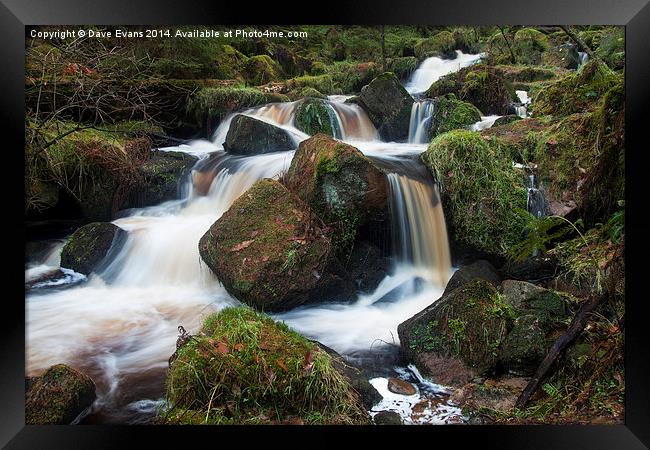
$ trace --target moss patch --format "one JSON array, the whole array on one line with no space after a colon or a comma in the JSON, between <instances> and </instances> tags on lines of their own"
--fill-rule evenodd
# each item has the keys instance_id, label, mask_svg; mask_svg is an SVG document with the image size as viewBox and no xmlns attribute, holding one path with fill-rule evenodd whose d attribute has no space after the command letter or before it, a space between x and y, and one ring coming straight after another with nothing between
<instances>
[{"instance_id":1,"label":"moss patch","mask_svg":"<svg viewBox=\"0 0 650 450\"><path fill-rule=\"evenodd\" d=\"M173 406L166 414L166 422L176 424L271 424L293 419L308 424L365 424L369 420L358 393L352 388L348 380L334 368L330 355L286 326L247 308L227 308L218 313L207 317L201 331L179 350L167 377L167 396Z\"/></svg>"},{"instance_id":2,"label":"moss patch","mask_svg":"<svg viewBox=\"0 0 650 450\"><path fill-rule=\"evenodd\" d=\"M465 128L481 120L481 113L476 107L469 103L458 100L454 94L448 94L433 100L434 106L429 132L429 136L433 137L451 130Z\"/></svg>"},{"instance_id":3,"label":"moss patch","mask_svg":"<svg viewBox=\"0 0 650 450\"><path fill-rule=\"evenodd\" d=\"M310 135L322 133L332 136L339 139L342 137L342 131L337 121L336 114L330 105L326 101L314 98L309 98L301 102L295 113L295 124L298 129Z\"/></svg>"},{"instance_id":4,"label":"moss patch","mask_svg":"<svg viewBox=\"0 0 650 450\"><path fill-rule=\"evenodd\" d=\"M541 62L542 54L549 46L548 38L541 32L532 28L524 28L516 32L514 36L513 45L518 64L519 63L528 64L538 64Z\"/></svg>"}]
</instances>

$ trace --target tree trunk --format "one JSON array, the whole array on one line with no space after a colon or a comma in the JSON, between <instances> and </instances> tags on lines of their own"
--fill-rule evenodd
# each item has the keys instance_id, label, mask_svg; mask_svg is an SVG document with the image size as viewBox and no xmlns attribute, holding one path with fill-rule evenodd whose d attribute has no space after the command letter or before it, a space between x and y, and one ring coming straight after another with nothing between
<instances>
[{"instance_id":1,"label":"tree trunk","mask_svg":"<svg viewBox=\"0 0 650 450\"><path fill-rule=\"evenodd\" d=\"M500 27L498 27L505 41L509 51L511 55L511 60L512 64L516 64L516 58L514 53L511 47L509 40L508 40L503 28L503 27L498 26Z\"/></svg>"}]
</instances>

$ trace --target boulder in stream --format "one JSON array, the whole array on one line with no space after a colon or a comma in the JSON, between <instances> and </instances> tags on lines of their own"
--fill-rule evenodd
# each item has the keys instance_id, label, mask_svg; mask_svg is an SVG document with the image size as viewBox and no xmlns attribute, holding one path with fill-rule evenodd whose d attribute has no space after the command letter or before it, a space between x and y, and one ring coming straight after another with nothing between
<instances>
[{"instance_id":1,"label":"boulder in stream","mask_svg":"<svg viewBox=\"0 0 650 450\"><path fill-rule=\"evenodd\" d=\"M475 106L470 103L459 100L454 94L450 93L433 100L433 114L432 112L428 133L429 138L431 138L451 130L465 128L481 120L481 113Z\"/></svg>"},{"instance_id":2,"label":"boulder in stream","mask_svg":"<svg viewBox=\"0 0 650 450\"><path fill-rule=\"evenodd\" d=\"M326 100L317 98L306 98L297 106L295 114L295 126L300 130L310 135L321 133L334 137L341 138L342 134L335 112Z\"/></svg>"},{"instance_id":3,"label":"boulder in stream","mask_svg":"<svg viewBox=\"0 0 650 450\"><path fill-rule=\"evenodd\" d=\"M384 141L404 141L408 138L410 117L413 99L393 73L387 72L375 78L367 85L363 87L358 97L357 102L367 113L370 119L377 129L379 134Z\"/></svg>"},{"instance_id":4,"label":"boulder in stream","mask_svg":"<svg viewBox=\"0 0 650 450\"><path fill-rule=\"evenodd\" d=\"M203 260L217 276L231 295L251 306L264 311L283 311L303 304L329 300L348 300L354 297L354 284L336 257L332 248L332 230L323 227L321 222L310 208L278 181L264 179L257 182L233 203L229 210L220 217L203 236L199 243L199 251Z\"/></svg>"},{"instance_id":5,"label":"boulder in stream","mask_svg":"<svg viewBox=\"0 0 650 450\"><path fill-rule=\"evenodd\" d=\"M233 118L224 143L224 149L230 153L244 155L252 155L291 150L295 148L293 140L287 131L281 128L258 119L240 114Z\"/></svg>"},{"instance_id":6,"label":"boulder in stream","mask_svg":"<svg viewBox=\"0 0 650 450\"><path fill-rule=\"evenodd\" d=\"M119 251L126 239L127 232L121 228L111 223L103 222L94 222L81 227L74 232L64 246L61 253L61 267L69 268L79 273L86 275L99 269L102 265L109 253L114 254Z\"/></svg>"},{"instance_id":7,"label":"boulder in stream","mask_svg":"<svg viewBox=\"0 0 650 450\"><path fill-rule=\"evenodd\" d=\"M72 422L93 403L96 397L96 389L93 380L86 375L64 364L58 364L49 368L40 376L26 379L25 420L26 424L51 425L66 425Z\"/></svg>"}]
</instances>

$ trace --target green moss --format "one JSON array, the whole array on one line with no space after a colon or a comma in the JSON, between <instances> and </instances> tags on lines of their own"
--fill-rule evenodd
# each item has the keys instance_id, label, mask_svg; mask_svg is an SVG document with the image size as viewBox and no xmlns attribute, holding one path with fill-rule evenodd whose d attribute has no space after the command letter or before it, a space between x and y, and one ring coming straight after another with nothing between
<instances>
[{"instance_id":1,"label":"green moss","mask_svg":"<svg viewBox=\"0 0 650 450\"><path fill-rule=\"evenodd\" d=\"M368 417L358 396L345 377L334 369L331 357L317 346L281 323L274 322L271 318L246 308L227 308L206 318L201 332L180 349L167 377L167 396L173 407L165 413L169 423L215 424L276 423L297 416L307 423L358 424L367 423Z\"/></svg>"},{"instance_id":2,"label":"green moss","mask_svg":"<svg viewBox=\"0 0 650 450\"><path fill-rule=\"evenodd\" d=\"M291 90L295 89L312 88L326 95L337 93L333 81L331 74L324 74L315 76L307 75L293 78L286 81L287 89Z\"/></svg>"},{"instance_id":3,"label":"green moss","mask_svg":"<svg viewBox=\"0 0 650 450\"><path fill-rule=\"evenodd\" d=\"M469 103L458 100L454 94L448 94L434 100L434 110L432 116L429 135L433 137L451 130L465 128L481 120L481 113L476 107Z\"/></svg>"},{"instance_id":4,"label":"green moss","mask_svg":"<svg viewBox=\"0 0 650 450\"><path fill-rule=\"evenodd\" d=\"M623 27L617 27L601 35L599 42L599 45L596 51L596 55L602 59L609 67L615 70L623 69L625 65L625 35Z\"/></svg>"},{"instance_id":5,"label":"green moss","mask_svg":"<svg viewBox=\"0 0 650 450\"><path fill-rule=\"evenodd\" d=\"M242 74L247 82L255 86L262 85L274 81L279 81L282 76L281 69L278 63L269 56L267 55L257 55L247 59L243 66Z\"/></svg>"},{"instance_id":6,"label":"green moss","mask_svg":"<svg viewBox=\"0 0 650 450\"><path fill-rule=\"evenodd\" d=\"M548 38L541 32L532 28L525 28L516 32L514 36L513 45L517 60L518 63L529 64L539 64L541 60L542 54L549 46Z\"/></svg>"},{"instance_id":7,"label":"green moss","mask_svg":"<svg viewBox=\"0 0 650 450\"><path fill-rule=\"evenodd\" d=\"M247 107L259 106L268 103L290 101L285 95L270 93L266 93L254 88L228 87L212 88L208 87L201 89L191 97L187 105L187 109L189 114L194 116L197 122L202 124L206 119L222 118L231 111L238 110Z\"/></svg>"},{"instance_id":8,"label":"green moss","mask_svg":"<svg viewBox=\"0 0 650 450\"><path fill-rule=\"evenodd\" d=\"M417 68L418 63L416 57L412 56L407 57L393 58L387 61L387 71L392 72L401 80L406 80Z\"/></svg>"},{"instance_id":9,"label":"green moss","mask_svg":"<svg viewBox=\"0 0 650 450\"><path fill-rule=\"evenodd\" d=\"M498 255L506 255L510 246L520 239L524 224L522 220L515 212L516 208L525 209L527 196L522 181L513 169L509 156L496 140L483 138L479 133L457 130L440 135L433 140L427 151L420 155L422 160L441 184L441 190L446 219L453 239L467 244L479 250Z\"/></svg>"},{"instance_id":10,"label":"green moss","mask_svg":"<svg viewBox=\"0 0 650 450\"><path fill-rule=\"evenodd\" d=\"M414 47L415 55L417 58L422 59L434 56L450 58L455 57L456 41L451 32L447 31L442 31L433 36L433 37L420 40Z\"/></svg>"},{"instance_id":11,"label":"green moss","mask_svg":"<svg viewBox=\"0 0 650 450\"><path fill-rule=\"evenodd\" d=\"M339 126L335 112L327 102L323 100L313 98L309 98L302 101L296 110L294 122L298 129L310 135L321 133L327 134L339 139L342 137L342 132Z\"/></svg>"}]
</instances>

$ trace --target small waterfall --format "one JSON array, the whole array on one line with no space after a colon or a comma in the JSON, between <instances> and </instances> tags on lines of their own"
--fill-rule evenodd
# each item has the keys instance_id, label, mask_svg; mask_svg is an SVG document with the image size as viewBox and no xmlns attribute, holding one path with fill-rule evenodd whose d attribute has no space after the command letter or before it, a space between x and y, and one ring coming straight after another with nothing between
<instances>
[{"instance_id":1,"label":"small waterfall","mask_svg":"<svg viewBox=\"0 0 650 450\"><path fill-rule=\"evenodd\" d=\"M394 246L397 250L397 259L403 263L411 264L417 268L426 270L429 279L440 285L444 285L448 279L451 267L449 247L444 216L437 189L434 184L429 185L401 174L391 173L388 177L391 194L390 206L393 216L393 226Z\"/></svg>"},{"instance_id":2,"label":"small waterfall","mask_svg":"<svg viewBox=\"0 0 650 450\"><path fill-rule=\"evenodd\" d=\"M452 60L435 57L431 57L424 60L418 67L412 75L409 81L405 86L406 90L412 95L424 92L437 80L443 76L474 64L480 60L485 54L464 54L461 50L456 50L456 58Z\"/></svg>"},{"instance_id":3,"label":"small waterfall","mask_svg":"<svg viewBox=\"0 0 650 450\"><path fill-rule=\"evenodd\" d=\"M588 62L589 58L588 54L586 52L582 52L578 51L579 58L579 62L578 67L579 68Z\"/></svg>"},{"instance_id":4,"label":"small waterfall","mask_svg":"<svg viewBox=\"0 0 650 450\"><path fill-rule=\"evenodd\" d=\"M481 116L481 120L471 125L470 128L471 131L480 131L492 127L496 121L498 119L503 116L495 115L489 116Z\"/></svg>"},{"instance_id":5,"label":"small waterfall","mask_svg":"<svg viewBox=\"0 0 650 450\"><path fill-rule=\"evenodd\" d=\"M378 132L363 109L359 105L347 103L331 100L329 104L336 114L337 120L342 133L341 139L355 141L375 141L379 139ZM349 97L343 96L335 96L346 99Z\"/></svg>"},{"instance_id":6,"label":"small waterfall","mask_svg":"<svg viewBox=\"0 0 650 450\"><path fill-rule=\"evenodd\" d=\"M547 215L548 209L547 202L544 195L537 187L536 182L536 178L534 174L530 174L528 177L527 202L527 209L530 213L539 218Z\"/></svg>"},{"instance_id":7,"label":"small waterfall","mask_svg":"<svg viewBox=\"0 0 650 450\"><path fill-rule=\"evenodd\" d=\"M530 103L530 99L527 91L521 90L516 90L516 94L520 101L521 105L515 107L516 112L517 116L524 118L528 117L528 106Z\"/></svg>"},{"instance_id":8,"label":"small waterfall","mask_svg":"<svg viewBox=\"0 0 650 450\"><path fill-rule=\"evenodd\" d=\"M431 100L427 99L414 102L412 107L409 125L409 132L408 143L428 143L429 139L428 131L435 106Z\"/></svg>"}]
</instances>

